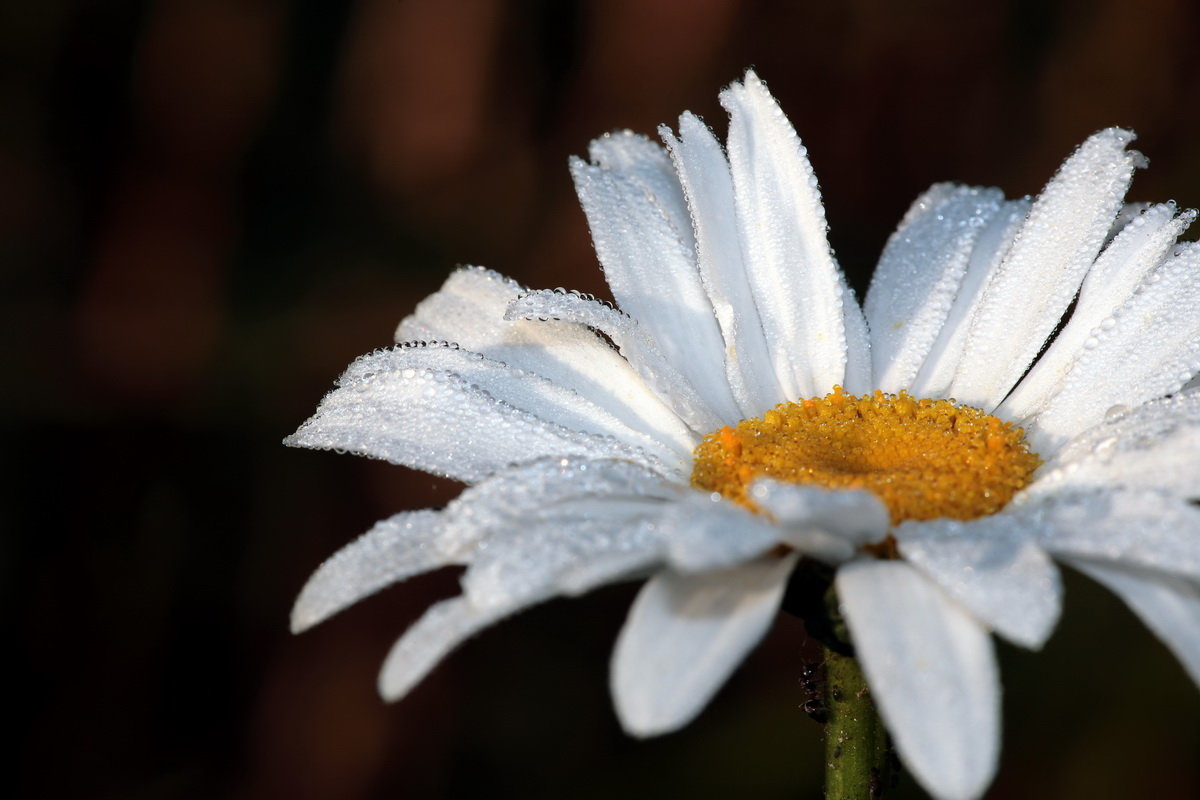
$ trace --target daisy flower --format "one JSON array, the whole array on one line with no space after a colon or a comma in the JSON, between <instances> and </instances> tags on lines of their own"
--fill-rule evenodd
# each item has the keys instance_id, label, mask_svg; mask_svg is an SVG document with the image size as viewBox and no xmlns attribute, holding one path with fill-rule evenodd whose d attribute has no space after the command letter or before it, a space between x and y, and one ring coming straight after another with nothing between
<instances>
[{"instance_id":1,"label":"daisy flower","mask_svg":"<svg viewBox=\"0 0 1200 800\"><path fill-rule=\"evenodd\" d=\"M291 624L298 632L394 582L448 565L465 565L461 595L432 606L391 649L378 681L385 698L399 699L464 638L533 604L625 579L646 579L615 644L611 670L612 697L623 728L639 737L673 731L695 717L769 628L798 559L828 564L850 638L898 753L917 780L936 798L977 798L996 772L1001 709L992 634L1028 648L1041 648L1061 613L1058 559L1118 593L1200 681L1200 390L1200 246L1176 241L1196 215L1168 204L1123 205L1133 171L1145 163L1125 130L1107 129L1086 139L1035 199L1006 199L999 190L939 183L917 199L887 244L861 308L849 289L828 245L823 207L805 148L765 86L752 71L719 96L730 119L725 145L691 112L659 132L665 147L627 131L601 137L570 168L615 305L565 290L531 290L484 268L462 268L399 325L395 346L358 358L287 444L365 455L460 480L469 487L443 510L405 511L385 520L322 564L298 597Z\"/></svg>"}]
</instances>

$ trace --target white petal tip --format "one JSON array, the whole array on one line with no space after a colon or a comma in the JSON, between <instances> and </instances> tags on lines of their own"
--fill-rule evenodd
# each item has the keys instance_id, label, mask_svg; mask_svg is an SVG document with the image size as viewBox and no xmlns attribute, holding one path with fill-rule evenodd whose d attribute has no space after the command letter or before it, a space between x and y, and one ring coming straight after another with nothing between
<instances>
[{"instance_id":1,"label":"white petal tip","mask_svg":"<svg viewBox=\"0 0 1200 800\"><path fill-rule=\"evenodd\" d=\"M411 641L407 635L398 641L386 658L377 680L377 691L385 702L397 702L404 697L434 669L441 659L452 646L440 648L433 653L423 653L411 645Z\"/></svg>"},{"instance_id":2,"label":"white petal tip","mask_svg":"<svg viewBox=\"0 0 1200 800\"><path fill-rule=\"evenodd\" d=\"M1040 620L1036 620L1020 629L1011 628L1005 629L994 628L993 632L1015 645L1034 652L1042 650L1056 628L1058 617L1057 613L1051 618Z\"/></svg>"},{"instance_id":3,"label":"white petal tip","mask_svg":"<svg viewBox=\"0 0 1200 800\"><path fill-rule=\"evenodd\" d=\"M339 593L330 593L331 583L336 583L337 571L330 568L331 564L336 566L339 562L335 556L318 568L302 588L293 605L290 616L289 625L292 633L297 634L307 630L324 621L349 605Z\"/></svg>"},{"instance_id":4,"label":"white petal tip","mask_svg":"<svg viewBox=\"0 0 1200 800\"><path fill-rule=\"evenodd\" d=\"M625 733L634 738L645 739L672 733L682 728L692 721L697 714L669 721L658 718L658 714L649 707L632 707L618 703L615 710L620 724Z\"/></svg>"},{"instance_id":5,"label":"white petal tip","mask_svg":"<svg viewBox=\"0 0 1200 800\"><path fill-rule=\"evenodd\" d=\"M411 690L412 686L397 682L387 680L386 676L381 674L377 686L377 690L380 696L385 702L392 703L397 702L401 699Z\"/></svg>"},{"instance_id":6,"label":"white petal tip","mask_svg":"<svg viewBox=\"0 0 1200 800\"><path fill-rule=\"evenodd\" d=\"M315 618L300 611L299 608L294 608L289 623L290 632L294 635L299 634L311 628L322 620L319 618Z\"/></svg>"},{"instance_id":7,"label":"white petal tip","mask_svg":"<svg viewBox=\"0 0 1200 800\"><path fill-rule=\"evenodd\" d=\"M1117 127L1109 127L1096 132L1089 136L1080 147L1080 149L1098 144L1115 145L1120 148L1124 148L1138 138L1134 131Z\"/></svg>"},{"instance_id":8,"label":"white petal tip","mask_svg":"<svg viewBox=\"0 0 1200 800\"><path fill-rule=\"evenodd\" d=\"M330 604L328 573L328 568L323 565L309 579L294 602L289 621L290 632L294 634L302 633L327 619L346 605L344 604Z\"/></svg>"}]
</instances>

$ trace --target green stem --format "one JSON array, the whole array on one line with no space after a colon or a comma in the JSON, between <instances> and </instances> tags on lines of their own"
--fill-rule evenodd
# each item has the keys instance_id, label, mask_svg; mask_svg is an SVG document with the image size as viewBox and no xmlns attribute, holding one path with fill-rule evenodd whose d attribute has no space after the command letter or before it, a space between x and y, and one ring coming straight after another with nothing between
<instances>
[{"instance_id":1,"label":"green stem","mask_svg":"<svg viewBox=\"0 0 1200 800\"><path fill-rule=\"evenodd\" d=\"M825 648L825 696L828 718L825 730L825 800L874 800L881 797L892 784L892 760L887 733L876 709L864 676L856 659Z\"/></svg>"}]
</instances>

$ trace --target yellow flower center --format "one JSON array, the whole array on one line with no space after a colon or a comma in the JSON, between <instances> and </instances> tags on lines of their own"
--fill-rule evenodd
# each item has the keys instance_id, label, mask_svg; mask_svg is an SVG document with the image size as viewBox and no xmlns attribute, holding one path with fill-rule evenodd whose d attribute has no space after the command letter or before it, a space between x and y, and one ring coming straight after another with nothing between
<instances>
[{"instance_id":1,"label":"yellow flower center","mask_svg":"<svg viewBox=\"0 0 1200 800\"><path fill-rule=\"evenodd\" d=\"M749 419L706 436L695 450L691 485L707 491L714 491L756 512L747 487L758 477L833 488L860 488L874 492L889 509L892 523L948 517L965 521L995 513L1026 485L1041 462L1025 443L1023 430L978 410L945 400L915 399L902 391L897 397L877 391L871 396L848 395L838 386L824 398L781 403L758 418Z\"/></svg>"}]
</instances>

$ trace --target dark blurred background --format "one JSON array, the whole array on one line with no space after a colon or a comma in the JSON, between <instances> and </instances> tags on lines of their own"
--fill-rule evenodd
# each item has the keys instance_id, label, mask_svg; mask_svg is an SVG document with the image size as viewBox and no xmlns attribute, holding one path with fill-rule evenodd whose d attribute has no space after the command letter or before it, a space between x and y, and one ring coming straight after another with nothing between
<instances>
[{"instance_id":1,"label":"dark blurred background","mask_svg":"<svg viewBox=\"0 0 1200 800\"><path fill-rule=\"evenodd\" d=\"M644 0L589 2L450 0L160 0L45 0L0 8L0 265L4 361L1 583L10 677L9 727L20 736L11 772L19 796L101 798L329 798L701 796L820 797L820 728L801 712L800 663L812 655L798 620L785 617L696 724L673 736L637 743L620 734L607 698L607 656L635 587L626 585L542 607L473 640L397 706L377 699L374 677L391 642L431 601L455 592L455 574L441 573L394 588L298 638L286 632L290 602L315 565L383 516L449 500L459 488L395 466L280 446L354 356L389 343L395 324L458 263L482 263L532 285L604 290L565 166L599 132L627 127L648 133L690 108L724 131L716 92L752 64L769 83L809 147L824 193L835 248L861 294L882 244L911 199L933 181L952 179L1035 193L1072 148L1096 128L1133 126L1153 166L1139 174L1132 198L1200 205L1200 12L1187 1L816 3ZM1064 623L1041 655L1000 646L1006 687L1004 755L990 798L1200 797L1200 694L1163 648L1113 598L1073 575ZM899 797L921 796L908 780Z\"/></svg>"}]
</instances>

